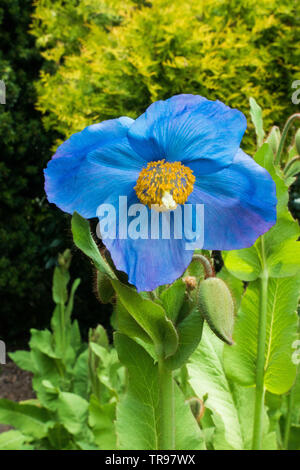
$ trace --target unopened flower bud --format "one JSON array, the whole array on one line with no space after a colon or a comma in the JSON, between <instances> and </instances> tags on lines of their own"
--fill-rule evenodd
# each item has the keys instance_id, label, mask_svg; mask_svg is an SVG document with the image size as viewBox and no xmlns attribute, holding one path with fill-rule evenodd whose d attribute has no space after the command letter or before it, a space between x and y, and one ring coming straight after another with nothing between
<instances>
[{"instance_id":1,"label":"unopened flower bud","mask_svg":"<svg viewBox=\"0 0 300 470\"><path fill-rule=\"evenodd\" d=\"M281 137L280 130L277 126L273 126L266 140L266 142L270 145L274 155L276 154L278 149Z\"/></svg>"},{"instance_id":2,"label":"unopened flower bud","mask_svg":"<svg viewBox=\"0 0 300 470\"><path fill-rule=\"evenodd\" d=\"M211 277L201 282L198 295L198 306L204 318L214 333L222 340L228 344L232 345L233 343L232 336L234 324L234 304L231 293L225 282L219 278Z\"/></svg>"},{"instance_id":3,"label":"unopened flower bud","mask_svg":"<svg viewBox=\"0 0 300 470\"><path fill-rule=\"evenodd\" d=\"M96 296L100 302L105 304L111 302L112 299L114 295L114 290L110 280L108 276L97 270L95 279L94 290Z\"/></svg>"}]
</instances>

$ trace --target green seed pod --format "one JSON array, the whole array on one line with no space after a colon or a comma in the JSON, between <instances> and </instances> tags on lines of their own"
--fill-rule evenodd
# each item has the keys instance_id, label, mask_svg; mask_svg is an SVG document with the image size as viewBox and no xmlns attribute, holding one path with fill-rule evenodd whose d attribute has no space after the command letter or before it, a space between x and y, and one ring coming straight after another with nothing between
<instances>
[{"instance_id":1,"label":"green seed pod","mask_svg":"<svg viewBox=\"0 0 300 470\"><path fill-rule=\"evenodd\" d=\"M298 129L295 136L295 143L298 155L300 155L300 129Z\"/></svg>"},{"instance_id":2,"label":"green seed pod","mask_svg":"<svg viewBox=\"0 0 300 470\"><path fill-rule=\"evenodd\" d=\"M198 306L204 318L214 333L223 341L230 345L233 344L232 336L234 323L234 304L231 293L224 281L215 277L211 277L200 283L198 295Z\"/></svg>"}]
</instances>

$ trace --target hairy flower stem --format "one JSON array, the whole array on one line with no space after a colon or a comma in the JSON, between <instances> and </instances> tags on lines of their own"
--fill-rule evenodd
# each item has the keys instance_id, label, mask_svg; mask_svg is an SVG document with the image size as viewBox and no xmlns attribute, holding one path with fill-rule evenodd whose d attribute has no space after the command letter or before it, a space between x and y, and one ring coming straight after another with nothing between
<instances>
[{"instance_id":1,"label":"hairy flower stem","mask_svg":"<svg viewBox=\"0 0 300 470\"><path fill-rule=\"evenodd\" d=\"M167 367L163 358L160 358L158 362L159 388L160 409L159 424L158 422L159 430L159 435L158 450L175 450L175 410L174 383L172 370Z\"/></svg>"},{"instance_id":2,"label":"hairy flower stem","mask_svg":"<svg viewBox=\"0 0 300 470\"><path fill-rule=\"evenodd\" d=\"M280 163L281 154L284 146L287 135L288 132L290 127L294 120L299 119L300 121L300 113L296 113L289 117L283 129L282 134L278 148L275 158L275 163L278 164Z\"/></svg>"},{"instance_id":3,"label":"hairy flower stem","mask_svg":"<svg viewBox=\"0 0 300 470\"><path fill-rule=\"evenodd\" d=\"M264 239L262 235L261 240L261 251L263 271L261 276L260 285L260 306L258 326L258 340L257 353L256 376L256 388L255 407L254 416L253 439L252 450L261 450L262 446L263 428L264 402L265 393L264 382L265 354L266 333L267 319L268 282L268 275L265 258Z\"/></svg>"},{"instance_id":4,"label":"hairy flower stem","mask_svg":"<svg viewBox=\"0 0 300 470\"><path fill-rule=\"evenodd\" d=\"M205 278L212 277L214 277L215 276L214 269L209 259L204 256L200 254L197 253L193 255L192 261L196 260L197 261L201 263L204 269L205 274Z\"/></svg>"}]
</instances>

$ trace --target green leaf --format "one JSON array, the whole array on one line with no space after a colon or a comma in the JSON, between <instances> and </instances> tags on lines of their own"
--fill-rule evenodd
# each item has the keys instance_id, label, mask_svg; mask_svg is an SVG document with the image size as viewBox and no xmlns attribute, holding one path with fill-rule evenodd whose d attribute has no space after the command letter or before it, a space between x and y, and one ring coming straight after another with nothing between
<instances>
[{"instance_id":1,"label":"green leaf","mask_svg":"<svg viewBox=\"0 0 300 470\"><path fill-rule=\"evenodd\" d=\"M116 279L116 277L112 270L109 266L107 262L103 259L95 242L91 234L89 222L78 214L77 212L74 212L72 219L71 226L75 245L86 255L91 259L98 270L107 275L113 279Z\"/></svg>"},{"instance_id":2,"label":"green leaf","mask_svg":"<svg viewBox=\"0 0 300 470\"><path fill-rule=\"evenodd\" d=\"M146 342L151 342L151 339L144 329L140 326L130 314L119 299L117 299L114 311L116 315L115 322L116 328L119 332L123 333L132 338L139 338Z\"/></svg>"},{"instance_id":3,"label":"green leaf","mask_svg":"<svg viewBox=\"0 0 300 470\"><path fill-rule=\"evenodd\" d=\"M34 387L37 391L38 400L44 407L53 412L56 412L57 406L57 398L60 390L56 384L55 385L49 380L42 378L44 377L39 377L37 383L39 385ZM38 379L34 376L34 380Z\"/></svg>"},{"instance_id":4,"label":"green leaf","mask_svg":"<svg viewBox=\"0 0 300 470\"><path fill-rule=\"evenodd\" d=\"M264 236L264 241L266 256L266 262L269 276L274 277L286 277L295 275L300 269L300 244L297 240L300 234L299 225L292 218L287 211L277 222L275 226L270 229Z\"/></svg>"},{"instance_id":5,"label":"green leaf","mask_svg":"<svg viewBox=\"0 0 300 470\"><path fill-rule=\"evenodd\" d=\"M53 338L51 332L48 330L40 330L32 329L30 330L31 334L30 345L31 349L35 349L50 357L51 358L55 359L59 359L61 357L54 351L53 346Z\"/></svg>"},{"instance_id":6,"label":"green leaf","mask_svg":"<svg viewBox=\"0 0 300 470\"><path fill-rule=\"evenodd\" d=\"M163 291L160 297L164 308L169 319L174 323L176 323L177 318L183 303L185 294L186 287L182 279L179 279L173 283L173 284Z\"/></svg>"},{"instance_id":7,"label":"green leaf","mask_svg":"<svg viewBox=\"0 0 300 470\"><path fill-rule=\"evenodd\" d=\"M64 305L57 305L51 319L51 326L53 331L53 335L49 334L49 345L53 344L52 358L54 353L56 358L64 361L63 367L67 366L72 368L77 353L81 346L81 340L79 328L77 320L72 323L68 317L67 311ZM50 353L40 347L39 349L50 356Z\"/></svg>"},{"instance_id":8,"label":"green leaf","mask_svg":"<svg viewBox=\"0 0 300 470\"><path fill-rule=\"evenodd\" d=\"M65 324L62 326L62 316L65 306L58 303L55 308L51 320L51 328L53 332L53 338L48 335L49 337L50 344L54 343L53 344L55 350L54 352L56 357L62 357L63 345L63 335L66 334ZM50 332L48 333L52 336Z\"/></svg>"},{"instance_id":9,"label":"green leaf","mask_svg":"<svg viewBox=\"0 0 300 470\"><path fill-rule=\"evenodd\" d=\"M300 269L300 244L297 240L300 234L299 226L292 218L287 211L284 213L282 212L280 217L277 222L264 236L264 242L266 257L266 267L270 277L285 277L295 275ZM225 265L230 273L239 279L246 281L254 281L259 277L262 271L260 257L260 251L261 241L259 238L254 246L250 248L238 250L234 250L223 254Z\"/></svg>"},{"instance_id":10,"label":"green leaf","mask_svg":"<svg viewBox=\"0 0 300 470\"><path fill-rule=\"evenodd\" d=\"M54 423L51 419L51 414L45 409L34 405L22 404L4 399L0 399L0 422L4 424L10 425L16 428L25 434L33 437L39 439L47 435L47 429Z\"/></svg>"},{"instance_id":11,"label":"green leaf","mask_svg":"<svg viewBox=\"0 0 300 470\"><path fill-rule=\"evenodd\" d=\"M109 349L109 340L106 331L103 326L99 324L96 328L92 329L89 330L89 341L91 341L100 345L107 349Z\"/></svg>"},{"instance_id":12,"label":"green leaf","mask_svg":"<svg viewBox=\"0 0 300 470\"><path fill-rule=\"evenodd\" d=\"M233 449L237 450L242 449L250 449L251 445L254 407L255 390L244 388L230 382L226 375L223 363L223 353L224 343L215 336L209 329L207 325L205 325L201 342L187 365L190 384L198 398L205 400L205 407L209 409L213 412L213 420L215 425L215 429L212 440L213 444L215 450ZM265 416L264 431L264 448L276 448L275 435L268 432L269 426L267 416Z\"/></svg>"},{"instance_id":13,"label":"green leaf","mask_svg":"<svg viewBox=\"0 0 300 470\"><path fill-rule=\"evenodd\" d=\"M51 327L53 331L53 343L57 356L67 358L69 363L73 364L77 352L81 345L81 339L77 321L71 322L71 316L73 308L74 298L75 293L80 283L80 279L76 279L72 285L69 298L67 305L65 305L67 299L62 303L57 304L51 319Z\"/></svg>"},{"instance_id":14,"label":"green leaf","mask_svg":"<svg viewBox=\"0 0 300 470\"><path fill-rule=\"evenodd\" d=\"M92 352L99 358L104 365L106 367L107 367L110 361L110 354L109 350L102 346L98 344L91 341L89 343L89 347Z\"/></svg>"},{"instance_id":15,"label":"green leaf","mask_svg":"<svg viewBox=\"0 0 300 470\"><path fill-rule=\"evenodd\" d=\"M296 368L292 361L292 344L296 337L298 321L296 311L299 296L300 278L290 278L269 279L268 286L267 329L267 335L265 349L265 376L264 381L266 389L272 393L279 394L287 392L291 387L295 378ZM231 378L244 385L251 386L255 384L257 349L258 323L260 292L260 282L258 281L248 286L246 293L243 298L236 322L233 336L235 343L231 348L225 347L224 360L226 371Z\"/></svg>"},{"instance_id":16,"label":"green leaf","mask_svg":"<svg viewBox=\"0 0 300 470\"><path fill-rule=\"evenodd\" d=\"M82 350L82 345L80 332L79 325L77 320L74 320L72 324L70 324L69 331L66 331L66 335L67 349L67 360L71 355L71 361L73 362L74 355L75 356L76 356L78 352Z\"/></svg>"},{"instance_id":17,"label":"green leaf","mask_svg":"<svg viewBox=\"0 0 300 470\"><path fill-rule=\"evenodd\" d=\"M21 369L35 373L36 371L31 351L29 351L19 350L8 354L9 356Z\"/></svg>"},{"instance_id":18,"label":"green leaf","mask_svg":"<svg viewBox=\"0 0 300 470\"><path fill-rule=\"evenodd\" d=\"M99 450L99 448L93 444L92 444L89 442L83 441L85 440L80 440L76 439L76 443L80 450L88 450L90 451L95 450ZM91 436L88 437L91 438Z\"/></svg>"},{"instance_id":19,"label":"green leaf","mask_svg":"<svg viewBox=\"0 0 300 470\"><path fill-rule=\"evenodd\" d=\"M45 380L45 376L52 383L58 386L61 384L61 375L62 365L61 361L52 358L44 354L37 349L32 349L31 353L36 371L33 377L32 381L33 387L41 404L47 408L52 409L51 403L52 397L49 404L49 396L43 385L43 381Z\"/></svg>"},{"instance_id":20,"label":"green leaf","mask_svg":"<svg viewBox=\"0 0 300 470\"><path fill-rule=\"evenodd\" d=\"M57 266L54 270L53 281L53 285L52 289L53 299L56 304L65 304L67 301L68 296L67 287L70 277L69 272L65 269L59 266Z\"/></svg>"},{"instance_id":21,"label":"green leaf","mask_svg":"<svg viewBox=\"0 0 300 470\"><path fill-rule=\"evenodd\" d=\"M163 352L166 358L167 357L175 353L178 346L178 339L176 331L171 321L167 318L166 313L162 306L150 300L143 298L133 289L117 281L113 280L112 283L121 301L125 308L131 315L138 324L142 327L152 340L156 347L156 351L159 353Z\"/></svg>"},{"instance_id":22,"label":"green leaf","mask_svg":"<svg viewBox=\"0 0 300 470\"><path fill-rule=\"evenodd\" d=\"M47 439L42 442L42 448L48 450L76 450L78 449L74 441L74 439L61 423L56 422L54 426L49 430L47 435Z\"/></svg>"},{"instance_id":23,"label":"green leaf","mask_svg":"<svg viewBox=\"0 0 300 470\"><path fill-rule=\"evenodd\" d=\"M68 303L66 309L66 318L70 320L71 316L73 309L74 300L74 296L78 287L79 287L81 280L78 278L73 282L69 297Z\"/></svg>"},{"instance_id":24,"label":"green leaf","mask_svg":"<svg viewBox=\"0 0 300 470\"><path fill-rule=\"evenodd\" d=\"M195 306L189 314L189 315L182 320L176 327L179 340L178 348L174 355L169 357L166 362L168 366L172 369L176 369L184 365L190 356L194 351L197 347L201 339L203 326L203 318L201 314L199 309Z\"/></svg>"},{"instance_id":25,"label":"green leaf","mask_svg":"<svg viewBox=\"0 0 300 470\"><path fill-rule=\"evenodd\" d=\"M75 363L73 370L73 392L78 395L86 399L88 398L89 389L88 364L88 349L84 350L78 357Z\"/></svg>"},{"instance_id":26,"label":"green leaf","mask_svg":"<svg viewBox=\"0 0 300 470\"><path fill-rule=\"evenodd\" d=\"M260 259L257 251L255 247L252 247L239 250L233 250L229 252L224 252L222 253L224 260L225 266L228 271L237 278L241 280L248 281L252 281L258 278L262 271Z\"/></svg>"},{"instance_id":27,"label":"green leaf","mask_svg":"<svg viewBox=\"0 0 300 470\"><path fill-rule=\"evenodd\" d=\"M288 450L300 450L300 426L292 426L290 432L290 436L289 441Z\"/></svg>"},{"instance_id":28,"label":"green leaf","mask_svg":"<svg viewBox=\"0 0 300 470\"><path fill-rule=\"evenodd\" d=\"M33 447L27 444L30 440L30 439L19 431L15 430L11 430L6 432L0 433L0 450L26 450L33 449Z\"/></svg>"},{"instance_id":29,"label":"green leaf","mask_svg":"<svg viewBox=\"0 0 300 470\"><path fill-rule=\"evenodd\" d=\"M109 348L104 347L99 344L90 341L89 346L90 355L89 358L89 365L93 384L92 389L98 400L102 403L108 401L114 396L114 400L118 395L123 385L123 375L124 369L119 362L116 350L113 348Z\"/></svg>"},{"instance_id":30,"label":"green leaf","mask_svg":"<svg viewBox=\"0 0 300 470\"><path fill-rule=\"evenodd\" d=\"M111 403L100 404L96 397L92 395L90 400L89 413L89 425L91 426L94 436L95 443L98 445L101 450L112 450L116 449L116 432L115 428L116 410L116 403L113 402Z\"/></svg>"},{"instance_id":31,"label":"green leaf","mask_svg":"<svg viewBox=\"0 0 300 470\"><path fill-rule=\"evenodd\" d=\"M254 98L250 97L250 111L251 119L254 125L257 137L257 143L258 149L263 143L264 137L265 135L263 127L262 110L260 106L257 103Z\"/></svg>"},{"instance_id":32,"label":"green leaf","mask_svg":"<svg viewBox=\"0 0 300 470\"><path fill-rule=\"evenodd\" d=\"M86 400L79 396L73 393L65 392L59 392L57 400L57 413L60 421L69 432L74 435L80 434L85 428L87 423L88 417L88 412L89 404Z\"/></svg>"},{"instance_id":33,"label":"green leaf","mask_svg":"<svg viewBox=\"0 0 300 470\"><path fill-rule=\"evenodd\" d=\"M126 393L121 400L117 408L117 420L116 424L118 448L122 450L158 450L159 393L158 374L158 369L154 362L144 349L132 340L124 335L116 333L115 336L115 342L121 362L128 368L128 388ZM182 393L176 385L176 399L175 407L176 413L175 419L176 425L175 436L176 450L194 450L203 449L203 443L202 434L190 410L189 406L185 403Z\"/></svg>"}]
</instances>

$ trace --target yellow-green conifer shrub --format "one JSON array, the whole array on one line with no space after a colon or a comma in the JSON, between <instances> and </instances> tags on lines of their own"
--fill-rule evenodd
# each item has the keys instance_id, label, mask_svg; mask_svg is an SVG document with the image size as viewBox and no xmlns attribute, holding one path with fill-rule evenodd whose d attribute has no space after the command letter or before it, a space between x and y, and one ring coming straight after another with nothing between
<instances>
[{"instance_id":1,"label":"yellow-green conifer shrub","mask_svg":"<svg viewBox=\"0 0 300 470\"><path fill-rule=\"evenodd\" d=\"M151 1L113 0L100 1L96 0L37 0L32 30L39 37L38 42L44 49L43 54L49 61L49 70L43 72L38 87L38 107L45 115L45 125L58 131L65 137L89 124L105 119L125 115L136 117L153 101L166 98L178 93L197 93L212 99L219 99L231 106L239 108L248 114L248 97L252 95L263 108L266 125L272 122L281 124L288 115L296 110L291 100L293 80L300 79L300 0L175 0L155 0ZM61 14L64 9L68 14L68 20L64 26Z\"/></svg>"}]
</instances>

